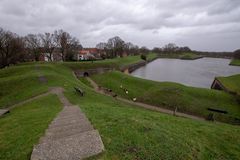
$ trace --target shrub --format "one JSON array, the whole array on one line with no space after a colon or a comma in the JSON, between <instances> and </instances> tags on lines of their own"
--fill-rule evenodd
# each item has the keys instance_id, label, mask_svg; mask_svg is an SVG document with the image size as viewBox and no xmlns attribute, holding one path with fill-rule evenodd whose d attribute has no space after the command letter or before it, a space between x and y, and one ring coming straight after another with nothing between
<instances>
[{"instance_id":1,"label":"shrub","mask_svg":"<svg viewBox=\"0 0 240 160\"><path fill-rule=\"evenodd\" d=\"M141 54L141 59L145 60L146 62L147 58L146 55Z\"/></svg>"}]
</instances>

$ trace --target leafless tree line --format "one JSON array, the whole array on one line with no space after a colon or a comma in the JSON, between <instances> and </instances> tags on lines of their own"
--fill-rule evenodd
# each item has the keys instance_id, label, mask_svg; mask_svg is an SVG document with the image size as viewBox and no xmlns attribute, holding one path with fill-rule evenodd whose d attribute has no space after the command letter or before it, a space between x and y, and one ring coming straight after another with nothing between
<instances>
[{"instance_id":1,"label":"leafless tree line","mask_svg":"<svg viewBox=\"0 0 240 160\"><path fill-rule=\"evenodd\" d=\"M161 48L157 47L153 48L153 49L152 51L156 53L168 54L175 53L191 52L191 49L187 46L182 47L178 46L177 45L173 43L168 43L170 44L166 44L165 46Z\"/></svg>"},{"instance_id":2,"label":"leafless tree line","mask_svg":"<svg viewBox=\"0 0 240 160\"><path fill-rule=\"evenodd\" d=\"M126 42L119 37L117 36L114 37L107 40L109 41L105 42L101 42L96 45L96 48L103 50L106 52L106 58L112 58L120 56L121 57L124 55L122 54L133 55L137 55L141 53L142 54L149 52L149 49L147 47L143 47L139 48L139 46L135 45L130 42Z\"/></svg>"},{"instance_id":3,"label":"leafless tree line","mask_svg":"<svg viewBox=\"0 0 240 160\"><path fill-rule=\"evenodd\" d=\"M67 32L62 30L57 30L52 33L34 34L29 34L26 36L22 37L10 31L7 31L1 28L0 29L0 68L3 68L12 64L15 64L19 62L27 61L31 60L38 61L42 53L48 53L46 55L51 62L52 58L52 54L56 51L61 54L62 61L68 60L72 59L75 52L79 51L82 47L78 39L74 37Z\"/></svg>"}]
</instances>

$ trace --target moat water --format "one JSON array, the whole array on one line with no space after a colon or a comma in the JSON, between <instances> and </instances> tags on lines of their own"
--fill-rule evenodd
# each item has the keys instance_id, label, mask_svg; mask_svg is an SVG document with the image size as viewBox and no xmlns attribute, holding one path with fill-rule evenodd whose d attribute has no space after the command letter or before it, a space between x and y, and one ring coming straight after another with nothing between
<instances>
[{"instance_id":1,"label":"moat water","mask_svg":"<svg viewBox=\"0 0 240 160\"><path fill-rule=\"evenodd\" d=\"M236 66L229 66L230 61L229 59L215 58L200 58L202 59L192 60L169 59L158 59L138 69L131 73L131 75L142 78L161 82L165 81L174 82L180 83L185 85L190 86L206 88L210 88L213 81L215 77L224 76L228 76L236 74L240 74L240 67Z\"/></svg>"}]
</instances>

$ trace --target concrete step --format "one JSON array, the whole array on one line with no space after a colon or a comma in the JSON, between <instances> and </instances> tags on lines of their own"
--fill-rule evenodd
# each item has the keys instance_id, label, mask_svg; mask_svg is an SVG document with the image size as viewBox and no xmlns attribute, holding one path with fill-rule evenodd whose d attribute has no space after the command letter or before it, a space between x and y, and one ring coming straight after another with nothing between
<instances>
[{"instance_id":1,"label":"concrete step","mask_svg":"<svg viewBox=\"0 0 240 160\"><path fill-rule=\"evenodd\" d=\"M83 114L83 112L79 111L66 111L64 112L60 112L62 113L58 114L58 117L63 117L68 115L72 115Z\"/></svg>"},{"instance_id":2,"label":"concrete step","mask_svg":"<svg viewBox=\"0 0 240 160\"><path fill-rule=\"evenodd\" d=\"M87 117L83 114L71 114L69 115L63 116L59 116L52 121L51 124L61 121L69 121L75 119L87 119Z\"/></svg>"},{"instance_id":3,"label":"concrete step","mask_svg":"<svg viewBox=\"0 0 240 160\"><path fill-rule=\"evenodd\" d=\"M46 132L57 132L68 131L70 130L79 128L79 130L82 130L82 127L86 128L86 127L90 129L88 130L93 130L93 128L90 122L88 121L87 121L84 123L73 124L62 126L52 127L47 129Z\"/></svg>"},{"instance_id":4,"label":"concrete step","mask_svg":"<svg viewBox=\"0 0 240 160\"><path fill-rule=\"evenodd\" d=\"M50 129L51 127L62 126L63 126L71 124L75 124L80 123L78 124L85 123L85 121L89 121L88 120L86 116L83 116L79 117L81 116L76 116L75 118L73 117L64 119L60 119L52 121L50 125L49 124Z\"/></svg>"},{"instance_id":5,"label":"concrete step","mask_svg":"<svg viewBox=\"0 0 240 160\"><path fill-rule=\"evenodd\" d=\"M89 131L94 130L92 126L88 124L84 124L86 125L82 125L80 129L79 127L77 128L73 128L66 130L56 131L52 131L52 130L47 132L45 135L45 138L41 139L41 142L45 142L44 141L46 142L50 140L55 140L68 137L69 136L75 135L78 134Z\"/></svg>"},{"instance_id":6,"label":"concrete step","mask_svg":"<svg viewBox=\"0 0 240 160\"><path fill-rule=\"evenodd\" d=\"M81 111L79 107L77 106L64 106L63 111L62 109L63 113L65 111Z\"/></svg>"},{"instance_id":7,"label":"concrete step","mask_svg":"<svg viewBox=\"0 0 240 160\"><path fill-rule=\"evenodd\" d=\"M74 111L73 113L72 111L70 112L61 113L57 116L59 117L63 117L73 115L79 115L83 114L83 113L79 111L79 112Z\"/></svg>"},{"instance_id":8,"label":"concrete step","mask_svg":"<svg viewBox=\"0 0 240 160\"><path fill-rule=\"evenodd\" d=\"M8 109L7 109L0 109L0 117L5 114L10 112L9 111Z\"/></svg>"},{"instance_id":9,"label":"concrete step","mask_svg":"<svg viewBox=\"0 0 240 160\"><path fill-rule=\"evenodd\" d=\"M44 142L39 144L34 147L31 157L31 160L76 160L81 159L95 155L101 153L104 149L103 142L102 144L101 138L97 130L93 130L91 131L85 132L60 139L51 141Z\"/></svg>"}]
</instances>

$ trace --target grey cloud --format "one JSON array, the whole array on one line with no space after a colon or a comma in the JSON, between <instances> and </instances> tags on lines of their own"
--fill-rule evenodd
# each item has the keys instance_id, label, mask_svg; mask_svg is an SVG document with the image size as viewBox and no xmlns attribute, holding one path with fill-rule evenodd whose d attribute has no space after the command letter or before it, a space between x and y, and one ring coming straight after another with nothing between
<instances>
[{"instance_id":1,"label":"grey cloud","mask_svg":"<svg viewBox=\"0 0 240 160\"><path fill-rule=\"evenodd\" d=\"M240 0L220 0L216 1L202 0L111 0L45 0L0 0L0 27L13 31L21 35L29 33L50 32L56 29L63 29L78 37L85 47L89 47L93 46L100 41L104 41L113 36L118 35L127 41L140 45L145 45L150 48L156 46L162 46L166 43L173 42L180 44L187 45L194 49L201 50L214 50L212 51L225 50L231 51L240 48L238 43L240 40Z\"/></svg>"}]
</instances>

